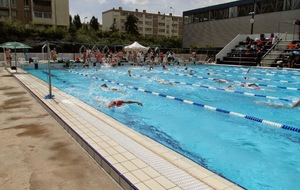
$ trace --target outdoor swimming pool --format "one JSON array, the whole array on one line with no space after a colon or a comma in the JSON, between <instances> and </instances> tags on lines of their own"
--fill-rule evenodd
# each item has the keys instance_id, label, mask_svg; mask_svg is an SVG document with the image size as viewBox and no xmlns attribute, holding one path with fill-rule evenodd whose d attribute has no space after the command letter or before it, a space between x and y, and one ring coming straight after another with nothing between
<instances>
[{"instance_id":1,"label":"outdoor swimming pool","mask_svg":"<svg viewBox=\"0 0 300 190\"><path fill-rule=\"evenodd\" d=\"M66 70L52 69L52 84L58 88L78 98L141 133L165 145L205 167L247 189L297 189L300 184L300 129L299 107L291 109L291 107L300 97L300 71L253 68L247 74L248 68L244 67L230 67L210 65L178 67L173 66L163 71L161 67L155 67L150 72L148 67L104 67L96 69L84 69L78 68ZM125 105L121 107L108 109L107 104L113 99L136 100L142 102L145 106L131 105ZM46 81L48 74L47 68L25 69L30 73ZM254 83L259 84L260 90L239 86L241 82ZM109 87L119 89L119 93L99 86L106 83ZM214 79L226 80L226 84L214 81ZM128 76L127 72L130 68L132 77ZM194 75L189 75L191 69L195 71ZM158 83L163 81L167 84Z\"/></svg>"}]
</instances>

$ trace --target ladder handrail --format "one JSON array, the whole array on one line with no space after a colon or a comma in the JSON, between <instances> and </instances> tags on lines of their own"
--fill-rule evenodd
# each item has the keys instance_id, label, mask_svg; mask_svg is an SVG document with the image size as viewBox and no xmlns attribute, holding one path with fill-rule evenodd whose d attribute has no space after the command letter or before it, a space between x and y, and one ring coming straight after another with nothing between
<instances>
[{"instance_id":1,"label":"ladder handrail","mask_svg":"<svg viewBox=\"0 0 300 190\"><path fill-rule=\"evenodd\" d=\"M276 40L274 44L273 44L271 48L269 48L269 49L262 57L262 59L266 57L264 56L267 56L274 48L281 40L282 42L283 37L287 34L287 32L283 34L280 38Z\"/></svg>"}]
</instances>

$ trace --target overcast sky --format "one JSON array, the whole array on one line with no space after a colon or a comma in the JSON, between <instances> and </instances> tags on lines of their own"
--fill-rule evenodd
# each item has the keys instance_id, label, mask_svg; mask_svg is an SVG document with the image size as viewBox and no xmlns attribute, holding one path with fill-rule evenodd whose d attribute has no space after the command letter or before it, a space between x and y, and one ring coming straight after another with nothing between
<instances>
[{"instance_id":1,"label":"overcast sky","mask_svg":"<svg viewBox=\"0 0 300 190\"><path fill-rule=\"evenodd\" d=\"M113 9L113 8L117 9L121 6L124 10L135 11L136 8L140 11L146 10L147 13L156 13L160 12L162 14L166 14L173 13L177 16L182 16L182 12L186 11L204 7L220 4L235 1L237 0L69 0L70 8L70 13L73 17L78 14L81 18L81 22L90 21L91 17L94 16L98 19L98 22L102 24L102 12ZM88 17L85 19L83 18Z\"/></svg>"}]
</instances>

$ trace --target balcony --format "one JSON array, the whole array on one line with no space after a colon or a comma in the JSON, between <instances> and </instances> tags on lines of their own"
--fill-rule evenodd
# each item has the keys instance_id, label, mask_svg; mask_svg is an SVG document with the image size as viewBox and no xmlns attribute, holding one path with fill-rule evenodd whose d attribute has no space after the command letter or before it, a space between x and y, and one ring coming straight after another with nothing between
<instances>
[{"instance_id":1,"label":"balcony","mask_svg":"<svg viewBox=\"0 0 300 190\"><path fill-rule=\"evenodd\" d=\"M51 6L42 6L34 5L33 10L39 12L51 12L52 11Z\"/></svg>"}]
</instances>

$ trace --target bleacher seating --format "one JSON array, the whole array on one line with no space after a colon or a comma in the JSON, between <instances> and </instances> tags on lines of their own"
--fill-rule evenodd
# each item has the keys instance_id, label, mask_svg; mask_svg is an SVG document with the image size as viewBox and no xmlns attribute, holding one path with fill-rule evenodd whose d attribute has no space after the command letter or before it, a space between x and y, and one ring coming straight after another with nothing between
<instances>
[{"instance_id":1,"label":"bleacher seating","mask_svg":"<svg viewBox=\"0 0 300 190\"><path fill-rule=\"evenodd\" d=\"M248 44L246 41L242 41L233 49L232 49L230 53L228 53L226 57L223 57L223 61L220 62L220 64L239 65L253 66L257 66L256 60L257 58L257 51L255 47L255 49L251 49L247 51L248 47L247 48ZM263 40L262 42L262 46L265 48L262 48L261 53L263 56L272 46L272 44L267 40ZM255 46L257 45L257 41L253 41L253 43Z\"/></svg>"},{"instance_id":2,"label":"bleacher seating","mask_svg":"<svg viewBox=\"0 0 300 190\"><path fill-rule=\"evenodd\" d=\"M298 43L300 43L300 40L294 40L286 46L286 48L281 51L281 53L277 59L276 58L276 63L272 64L271 66L277 67L279 63L284 67L288 67L288 61L289 57L293 52L295 55L295 60L293 68L300 68L300 48L295 45Z\"/></svg>"}]
</instances>

